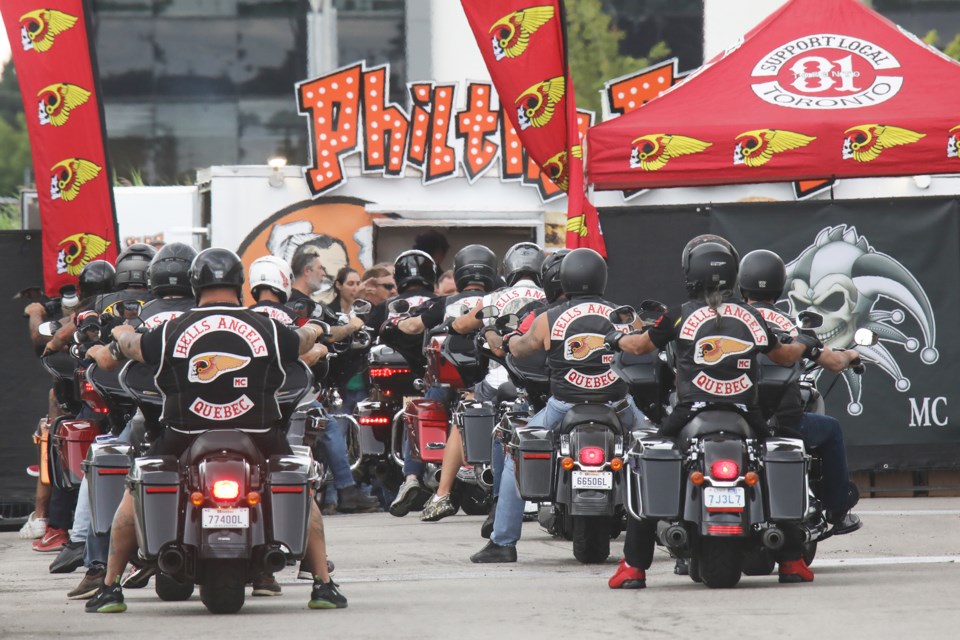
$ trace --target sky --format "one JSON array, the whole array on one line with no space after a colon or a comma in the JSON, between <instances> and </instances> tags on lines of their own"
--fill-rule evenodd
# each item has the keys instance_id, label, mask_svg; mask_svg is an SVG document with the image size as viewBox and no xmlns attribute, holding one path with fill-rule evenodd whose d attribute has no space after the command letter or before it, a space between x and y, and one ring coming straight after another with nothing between
<instances>
[{"instance_id":1,"label":"sky","mask_svg":"<svg viewBox=\"0 0 960 640\"><path fill-rule=\"evenodd\" d=\"M3 25L3 19L0 15L0 69L2 69L10 57L10 49L5 29Z\"/></svg>"}]
</instances>

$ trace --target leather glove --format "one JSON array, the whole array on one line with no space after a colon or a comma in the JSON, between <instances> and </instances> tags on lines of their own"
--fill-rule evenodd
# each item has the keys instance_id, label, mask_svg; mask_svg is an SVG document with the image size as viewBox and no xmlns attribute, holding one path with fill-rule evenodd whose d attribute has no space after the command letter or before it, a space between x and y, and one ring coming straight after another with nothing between
<instances>
[{"instance_id":1,"label":"leather glove","mask_svg":"<svg viewBox=\"0 0 960 640\"><path fill-rule=\"evenodd\" d=\"M818 358L821 353L823 346L822 342L814 336L804 333L800 333L794 338L795 342L802 344L805 348L803 355L804 358L814 361Z\"/></svg>"},{"instance_id":2,"label":"leather glove","mask_svg":"<svg viewBox=\"0 0 960 640\"><path fill-rule=\"evenodd\" d=\"M512 352L510 350L509 343L511 339L522 334L516 331L506 333L503 337L501 348L504 352L508 353Z\"/></svg>"},{"instance_id":3,"label":"leather glove","mask_svg":"<svg viewBox=\"0 0 960 640\"><path fill-rule=\"evenodd\" d=\"M620 346L620 340L626 335L624 332L615 329L605 335L604 342L608 350L615 352L621 351Z\"/></svg>"}]
</instances>

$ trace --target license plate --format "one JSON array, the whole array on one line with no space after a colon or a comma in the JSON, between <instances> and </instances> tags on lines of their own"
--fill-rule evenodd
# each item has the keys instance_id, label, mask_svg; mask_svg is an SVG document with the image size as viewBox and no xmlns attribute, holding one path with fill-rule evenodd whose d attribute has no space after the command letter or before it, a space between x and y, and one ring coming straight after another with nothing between
<instances>
[{"instance_id":1,"label":"license plate","mask_svg":"<svg viewBox=\"0 0 960 640\"><path fill-rule=\"evenodd\" d=\"M613 473L606 471L572 471L572 489L579 489L606 490L611 490L613 486Z\"/></svg>"},{"instance_id":2,"label":"license plate","mask_svg":"<svg viewBox=\"0 0 960 640\"><path fill-rule=\"evenodd\" d=\"M707 509L743 509L745 506L745 490L741 487L730 488L712 487L708 487L704 489L704 502Z\"/></svg>"},{"instance_id":3,"label":"license plate","mask_svg":"<svg viewBox=\"0 0 960 640\"><path fill-rule=\"evenodd\" d=\"M249 528L249 509L245 508L222 509L203 508L202 511L202 528L207 529L244 529Z\"/></svg>"}]
</instances>

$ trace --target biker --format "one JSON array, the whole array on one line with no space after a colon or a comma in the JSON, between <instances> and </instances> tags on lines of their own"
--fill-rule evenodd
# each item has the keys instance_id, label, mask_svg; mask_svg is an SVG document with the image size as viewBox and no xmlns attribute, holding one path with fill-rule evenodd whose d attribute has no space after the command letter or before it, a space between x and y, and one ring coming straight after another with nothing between
<instances>
[{"instance_id":1,"label":"biker","mask_svg":"<svg viewBox=\"0 0 960 640\"><path fill-rule=\"evenodd\" d=\"M132 326L142 326L147 329L155 328L193 308L194 304L189 278L189 268L197 253L193 247L178 242L167 244L156 252L146 269L145 276L153 299L147 302L138 313L138 317L125 321ZM83 565L88 569L80 584L67 594L68 599L87 599L93 596L103 581L109 546L109 534L97 535L93 533L87 485L88 480L85 476L81 483L71 540L84 542ZM125 586L139 587L145 586L147 581L156 571L151 567L133 570L124 582ZM153 413L144 408L146 430L152 434L159 430L159 412ZM115 437L122 442L131 445L133 420Z\"/></svg>"},{"instance_id":2,"label":"biker","mask_svg":"<svg viewBox=\"0 0 960 640\"><path fill-rule=\"evenodd\" d=\"M522 317L534 306L540 306L545 296L539 286L541 266L544 260L543 250L535 243L521 242L511 247L505 255L503 263L503 277L507 286L488 294L478 301L471 311L454 319L451 325L451 331L458 334L471 334L484 327L484 320L478 317L481 310L489 306L495 306L501 315L515 314ZM444 459L438 488L434 496L425 506L421 515L421 521L432 522L454 514L458 511L450 499L457 473L464 463L461 435L458 428L451 428L444 452ZM492 362L484 379L474 386L473 399L477 402L494 403L502 384L510 384L506 369ZM491 461L494 472L493 499L490 511L495 511L499 490L499 479L503 464L502 443L494 441ZM491 327L494 321L492 317L485 322Z\"/></svg>"},{"instance_id":3,"label":"biker","mask_svg":"<svg viewBox=\"0 0 960 640\"><path fill-rule=\"evenodd\" d=\"M786 392L776 413L776 428L799 434L807 449L817 449L823 462L823 475L824 493L822 497L828 520L833 526L833 535L849 533L860 528L863 524L857 516L849 512L856 502L849 479L843 435L839 421L830 416L803 411L799 378ZM756 250L745 255L740 262L739 286L743 298L758 310L768 323L791 335L796 335L796 329L792 321L776 308L775 304L782 294L786 279L785 265L778 254L765 250ZM829 358L841 358L839 353L825 350L818 363L823 363Z\"/></svg>"},{"instance_id":4,"label":"biker","mask_svg":"<svg viewBox=\"0 0 960 640\"><path fill-rule=\"evenodd\" d=\"M550 371L550 397L545 408L529 420L528 426L541 425L549 429L555 429L569 410L579 402L602 402L616 408L625 430L629 431L645 419L628 394L626 385L611 369L603 348L591 348L587 354L573 354L571 345L584 334L605 335L614 328L608 317L615 307L602 297L607 284L607 266L600 254L590 249L580 248L572 251L562 259L560 270L561 285L569 300L539 315L525 334L506 334L502 346L505 351L521 358L545 351ZM524 504L517 487L514 465L505 464L503 473L493 532L487 545L469 559L475 563L516 562L516 546L521 534Z\"/></svg>"},{"instance_id":5,"label":"biker","mask_svg":"<svg viewBox=\"0 0 960 640\"><path fill-rule=\"evenodd\" d=\"M88 350L88 356L104 368L117 368L122 360L130 359L159 366L156 382L163 395L163 433L151 445L147 455L181 455L190 445L194 436L209 429L235 428L247 431L264 456L286 453L290 450L279 424L280 413L275 394L284 381L283 365L294 361L310 350L322 333L320 325L311 323L294 330L240 306L244 276L242 262L235 253L215 247L201 252L190 266L190 281L198 303L197 308L146 333L137 333L128 324L113 329L114 341L109 347L97 346ZM112 524L110 552L104 584L85 607L88 612L121 612L126 610L119 578L136 545L133 503L127 488ZM322 519L315 503L311 502L311 521L307 551L316 572L309 608L343 608L348 603L328 574ZM218 376L221 381L194 382L190 380L191 354L194 358L206 351L230 354L247 363L238 372L244 376ZM221 404L242 402L243 406L237 405L243 418L226 423L213 417L205 417L196 407L202 402ZM251 328L243 335L223 330L209 330L210 318L216 315L239 319Z\"/></svg>"},{"instance_id":6,"label":"biker","mask_svg":"<svg viewBox=\"0 0 960 640\"><path fill-rule=\"evenodd\" d=\"M497 257L487 246L474 244L463 247L454 257L454 276L457 290L456 294L438 298L422 307L408 317L396 320L396 328L408 336L418 336L462 315L464 307L471 308L482 299L482 295L493 290L497 279ZM442 470L446 470L447 478L441 478L441 486L428 504L434 505L433 509L449 510L454 508L448 497L461 464L456 462L462 459L462 447L445 449ZM420 473L408 474L405 469L405 480L389 510L391 514L400 517L406 515L421 496L420 479L425 469L422 463L417 462L413 465ZM454 398L448 387L435 385L425 391L424 398L441 401L449 407ZM403 454L405 462L409 459L409 446L405 436L403 444ZM451 435L458 429L451 429Z\"/></svg>"},{"instance_id":7,"label":"biker","mask_svg":"<svg viewBox=\"0 0 960 640\"><path fill-rule=\"evenodd\" d=\"M662 435L674 438L691 419L703 410L729 410L741 414L756 434L767 434L768 430L757 403L758 354L764 353L775 363L789 367L804 357L817 361L822 358L825 368L843 368L856 357L856 352L842 352L835 360L815 337L800 333L789 345L780 342L757 310L734 296L739 258L733 246L722 237L708 234L694 237L683 249L681 264L690 300L676 309L666 311L646 332L625 334L613 332L605 339L610 348L637 355L643 355L675 343L677 405L659 428ZM656 531L656 520L628 518L624 556L607 585L611 588L642 588L646 586L645 573L652 561ZM731 357L710 358L717 337L727 338L743 348ZM796 568L781 565L781 575Z\"/></svg>"}]
</instances>

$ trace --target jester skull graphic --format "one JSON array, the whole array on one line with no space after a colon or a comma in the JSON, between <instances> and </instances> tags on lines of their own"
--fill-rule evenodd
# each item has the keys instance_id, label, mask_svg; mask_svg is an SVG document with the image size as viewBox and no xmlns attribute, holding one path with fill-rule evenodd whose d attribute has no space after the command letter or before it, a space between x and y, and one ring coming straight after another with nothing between
<instances>
[{"instance_id":1,"label":"jester skull graphic","mask_svg":"<svg viewBox=\"0 0 960 640\"><path fill-rule=\"evenodd\" d=\"M919 352L922 363L930 365L938 361L939 355L935 346L936 334L935 317L928 297L916 278L900 263L888 255L878 252L851 226L840 225L821 229L813 244L787 265L787 279L784 293L793 315L807 309L823 316L823 325L817 329L817 336L829 347L839 349L856 348L863 360L874 363L892 378L897 391L906 392L910 387L910 380L903 375L896 357L889 347L898 346L911 354ZM848 413L853 416L862 413L860 377L848 370L842 373L849 392ZM854 346L854 332L861 327L875 332L881 341L873 346ZM909 314L920 328L921 336L909 336L897 326L904 322ZM881 308L876 307L881 298L885 301Z\"/></svg>"}]
</instances>

